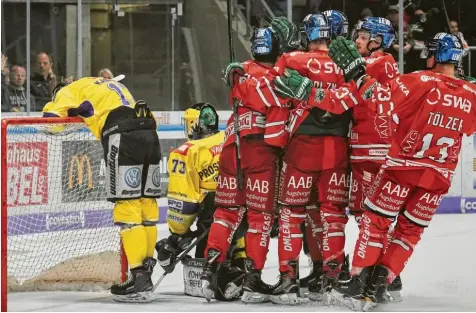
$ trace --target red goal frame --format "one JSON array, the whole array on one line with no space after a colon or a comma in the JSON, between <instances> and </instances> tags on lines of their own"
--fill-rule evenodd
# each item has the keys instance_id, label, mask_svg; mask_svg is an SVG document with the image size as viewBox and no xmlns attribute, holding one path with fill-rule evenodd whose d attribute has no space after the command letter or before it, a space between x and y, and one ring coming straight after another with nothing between
<instances>
[{"instance_id":1,"label":"red goal frame","mask_svg":"<svg viewBox=\"0 0 476 313\"><path fill-rule=\"evenodd\" d=\"M10 125L21 125L44 124L72 124L85 124L81 118L59 118L27 117L8 118L2 118L1 123L1 182L2 186L1 193L1 217L0 221L1 231L1 240L0 244L1 250L1 312L7 312L8 282L7 278L8 272L7 268L8 238L8 206L7 202L8 192L6 187L8 183L8 177L7 172L8 168L7 159L7 127ZM120 257L121 265L121 279L123 282L127 280L128 266L127 259L121 243Z\"/></svg>"}]
</instances>

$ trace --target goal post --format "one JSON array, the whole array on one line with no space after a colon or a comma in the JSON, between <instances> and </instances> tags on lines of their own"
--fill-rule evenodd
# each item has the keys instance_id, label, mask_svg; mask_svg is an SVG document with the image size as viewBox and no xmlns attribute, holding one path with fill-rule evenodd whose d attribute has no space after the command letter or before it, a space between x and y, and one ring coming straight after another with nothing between
<instances>
[{"instance_id":1,"label":"goal post","mask_svg":"<svg viewBox=\"0 0 476 313\"><path fill-rule=\"evenodd\" d=\"M1 136L1 178L2 190L1 219L1 310L7 311L7 293L15 291L64 290L104 290L113 284L126 280L128 269L127 261L120 242L118 227L113 225L112 212L113 204L106 201L104 152L100 143L86 127L85 123L79 118L60 118L23 117L2 119Z\"/></svg>"}]
</instances>

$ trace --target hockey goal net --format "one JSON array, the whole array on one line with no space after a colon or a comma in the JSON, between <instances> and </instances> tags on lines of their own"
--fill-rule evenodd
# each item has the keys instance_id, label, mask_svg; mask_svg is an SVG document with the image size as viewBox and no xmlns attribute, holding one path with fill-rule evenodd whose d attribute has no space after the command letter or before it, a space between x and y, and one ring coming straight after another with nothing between
<instances>
[{"instance_id":1,"label":"hockey goal net","mask_svg":"<svg viewBox=\"0 0 476 313\"><path fill-rule=\"evenodd\" d=\"M2 264L2 312L6 306L7 292L18 291L49 290L102 290L126 278L127 266L121 247L119 233L112 220L112 204L105 201L105 165L102 146L80 119L64 118L7 118L2 120L1 148L2 214L1 260Z\"/></svg>"}]
</instances>

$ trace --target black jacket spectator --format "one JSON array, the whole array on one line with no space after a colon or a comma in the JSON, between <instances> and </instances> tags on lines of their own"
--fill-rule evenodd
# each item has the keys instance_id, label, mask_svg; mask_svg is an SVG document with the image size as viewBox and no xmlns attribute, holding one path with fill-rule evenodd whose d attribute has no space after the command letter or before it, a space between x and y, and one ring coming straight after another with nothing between
<instances>
[{"instance_id":1,"label":"black jacket spectator","mask_svg":"<svg viewBox=\"0 0 476 313\"><path fill-rule=\"evenodd\" d=\"M41 75L39 73L35 73L31 78L31 93L35 96L36 102L36 106L31 106L31 111L41 111L46 103L50 101L51 97L49 87L51 80L50 76L47 77L47 80Z\"/></svg>"}]
</instances>

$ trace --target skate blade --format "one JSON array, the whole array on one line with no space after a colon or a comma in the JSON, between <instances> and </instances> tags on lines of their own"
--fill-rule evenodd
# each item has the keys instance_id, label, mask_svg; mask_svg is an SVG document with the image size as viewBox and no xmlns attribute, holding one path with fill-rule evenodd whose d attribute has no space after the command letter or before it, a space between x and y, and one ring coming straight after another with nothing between
<instances>
[{"instance_id":1,"label":"skate blade","mask_svg":"<svg viewBox=\"0 0 476 313\"><path fill-rule=\"evenodd\" d=\"M301 286L300 289L300 294L299 294L301 298L308 298L308 297L310 293L307 287L305 287Z\"/></svg>"},{"instance_id":2,"label":"skate blade","mask_svg":"<svg viewBox=\"0 0 476 313\"><path fill-rule=\"evenodd\" d=\"M270 298L271 302L275 303L273 304L286 305L296 305L300 303L299 298L298 300L297 294L293 293L289 293L291 294L273 295L271 295Z\"/></svg>"},{"instance_id":3,"label":"skate blade","mask_svg":"<svg viewBox=\"0 0 476 313\"><path fill-rule=\"evenodd\" d=\"M389 302L394 303L403 302L403 298L400 291L387 291L391 298Z\"/></svg>"},{"instance_id":4,"label":"skate blade","mask_svg":"<svg viewBox=\"0 0 476 313\"><path fill-rule=\"evenodd\" d=\"M308 296L307 297L309 300L314 301L321 302L327 300L327 298L325 294L321 292L309 292Z\"/></svg>"},{"instance_id":5,"label":"skate blade","mask_svg":"<svg viewBox=\"0 0 476 313\"><path fill-rule=\"evenodd\" d=\"M113 300L117 302L124 303L149 303L155 300L156 299L155 294L154 296L152 292L138 292L140 293L136 293L125 295L113 295Z\"/></svg>"},{"instance_id":6,"label":"skate blade","mask_svg":"<svg viewBox=\"0 0 476 313\"><path fill-rule=\"evenodd\" d=\"M376 304L372 302L368 299L356 299L345 295L333 289L330 293L330 297L334 303L337 303L354 311L365 311L365 312L376 306Z\"/></svg>"},{"instance_id":7,"label":"skate blade","mask_svg":"<svg viewBox=\"0 0 476 313\"><path fill-rule=\"evenodd\" d=\"M209 302L214 298L214 293L215 293L211 288L210 283L207 281L209 280L202 280L202 291L204 296L208 303Z\"/></svg>"},{"instance_id":8,"label":"skate blade","mask_svg":"<svg viewBox=\"0 0 476 313\"><path fill-rule=\"evenodd\" d=\"M254 303L265 303L270 301L270 296L268 295L255 292L244 291L243 296L242 294L241 301L244 303L249 303L247 304Z\"/></svg>"},{"instance_id":9,"label":"skate blade","mask_svg":"<svg viewBox=\"0 0 476 313\"><path fill-rule=\"evenodd\" d=\"M377 303L376 303L372 301L368 298L364 298L364 300L359 301L362 302L362 310L360 311L367 312L371 310L377 306Z\"/></svg>"}]
</instances>

